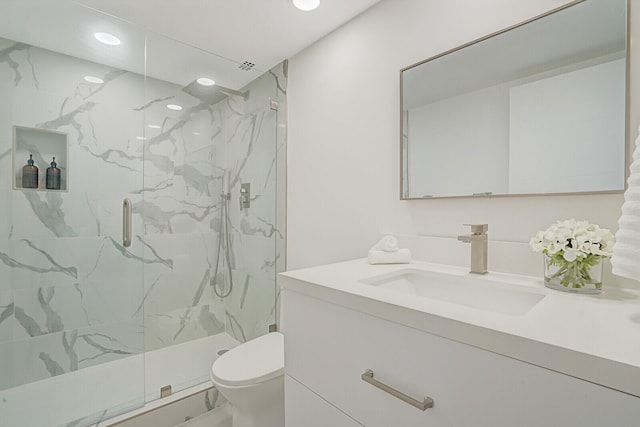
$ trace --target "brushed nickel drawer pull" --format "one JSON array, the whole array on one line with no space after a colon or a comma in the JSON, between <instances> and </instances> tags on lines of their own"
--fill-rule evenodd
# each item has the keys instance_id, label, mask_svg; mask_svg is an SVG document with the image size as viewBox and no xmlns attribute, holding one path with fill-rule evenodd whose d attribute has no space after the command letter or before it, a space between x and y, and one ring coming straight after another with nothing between
<instances>
[{"instance_id":1,"label":"brushed nickel drawer pull","mask_svg":"<svg viewBox=\"0 0 640 427\"><path fill-rule=\"evenodd\" d=\"M362 380L382 390L419 409L423 411L429 408L433 408L435 402L429 397L425 397L422 402L415 399L375 379L374 378L374 374L371 369L367 369L361 376Z\"/></svg>"}]
</instances>

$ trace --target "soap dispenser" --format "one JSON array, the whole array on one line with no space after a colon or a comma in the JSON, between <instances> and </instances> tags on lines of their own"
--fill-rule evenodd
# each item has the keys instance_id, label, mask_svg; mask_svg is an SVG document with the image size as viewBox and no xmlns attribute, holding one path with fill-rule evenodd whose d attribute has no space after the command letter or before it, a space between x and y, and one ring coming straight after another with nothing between
<instances>
[{"instance_id":1,"label":"soap dispenser","mask_svg":"<svg viewBox=\"0 0 640 427\"><path fill-rule=\"evenodd\" d=\"M53 157L53 161L51 162L50 166L46 171L46 188L48 189L59 190L61 187L61 170L57 167L57 163L55 161L55 157Z\"/></svg>"},{"instance_id":2,"label":"soap dispenser","mask_svg":"<svg viewBox=\"0 0 640 427\"><path fill-rule=\"evenodd\" d=\"M23 166L22 171L22 188L38 188L38 167L34 165L34 161L31 153L27 165Z\"/></svg>"}]
</instances>

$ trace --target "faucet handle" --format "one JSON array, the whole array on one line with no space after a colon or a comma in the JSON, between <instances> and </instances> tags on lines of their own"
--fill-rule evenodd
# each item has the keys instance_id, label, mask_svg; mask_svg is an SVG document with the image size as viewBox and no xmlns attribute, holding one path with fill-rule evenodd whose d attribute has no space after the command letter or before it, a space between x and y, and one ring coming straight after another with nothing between
<instances>
[{"instance_id":1,"label":"faucet handle","mask_svg":"<svg viewBox=\"0 0 640 427\"><path fill-rule=\"evenodd\" d=\"M472 227L471 228L471 232L472 234L477 235L483 234L488 232L488 224L463 224L463 225Z\"/></svg>"}]
</instances>

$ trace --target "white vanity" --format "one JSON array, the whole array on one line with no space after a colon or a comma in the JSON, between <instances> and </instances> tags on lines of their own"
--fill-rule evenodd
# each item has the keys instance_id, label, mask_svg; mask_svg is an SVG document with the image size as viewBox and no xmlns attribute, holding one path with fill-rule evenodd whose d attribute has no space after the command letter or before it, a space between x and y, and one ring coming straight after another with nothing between
<instances>
[{"instance_id":1,"label":"white vanity","mask_svg":"<svg viewBox=\"0 0 640 427\"><path fill-rule=\"evenodd\" d=\"M489 426L640 426L640 291L608 289L600 296L573 295L549 290L536 278L494 273L470 276L464 268L417 262L406 265L370 265L363 259L283 273L279 280L282 287L282 330L285 335L285 407L287 427L334 427ZM399 391L397 397L372 384L378 381ZM433 407L423 410L416 407L433 400ZM373 378L362 375L371 369Z\"/></svg>"}]
</instances>

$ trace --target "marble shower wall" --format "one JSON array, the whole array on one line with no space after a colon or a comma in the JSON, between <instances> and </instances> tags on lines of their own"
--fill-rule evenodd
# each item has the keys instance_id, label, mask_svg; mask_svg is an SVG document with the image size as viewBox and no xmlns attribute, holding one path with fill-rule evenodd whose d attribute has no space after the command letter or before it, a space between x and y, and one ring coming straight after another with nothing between
<instances>
[{"instance_id":1,"label":"marble shower wall","mask_svg":"<svg viewBox=\"0 0 640 427\"><path fill-rule=\"evenodd\" d=\"M285 128L277 126L287 115L270 108L270 100L279 100L283 106L286 93L285 62L240 90L249 92L248 100L233 94L214 105L207 105L181 92L181 88L168 88L156 81L146 87L155 96L146 110L147 124L158 125L161 129L148 129L144 155L145 173L144 201L134 205L134 211L142 215L147 239L152 247L164 253L173 252L174 267L169 272L160 265L145 265L145 350L152 350L222 332L228 333L241 342L267 333L269 325L275 323L276 271L283 271L284 247L284 209L276 209L278 198L284 207L284 156ZM218 259L218 244L222 203L226 203L230 227L229 251L224 246ZM241 211L239 203L241 183L251 183L251 208ZM225 169L229 170L229 200L221 199L222 179ZM176 102L186 108L174 116L167 116L166 102ZM219 298L214 291L214 283L225 294L232 285L228 298ZM229 279L226 253L233 273Z\"/></svg>"},{"instance_id":2,"label":"marble shower wall","mask_svg":"<svg viewBox=\"0 0 640 427\"><path fill-rule=\"evenodd\" d=\"M284 266L283 211L275 209L278 200L283 203L284 128L283 99L286 93L286 62L248 85L249 100L233 95L212 106L184 93L178 85L0 38L0 99L9 100L0 104L0 361L0 390L225 331L242 341L266 333L268 325L275 322L275 272ZM68 133L69 156L67 193L12 189L12 126L16 125ZM232 198L228 203L231 225L231 259L233 270L233 288L229 298L217 298L212 288L218 245L221 181L225 168L230 169ZM133 200L133 244L127 249L121 245L121 210L124 197ZM252 182L252 208L239 211L239 183ZM83 81L85 74L101 77L105 82L97 86ZM48 159L41 159L34 146L34 157L43 174ZM281 100L281 112L269 109L269 99ZM166 103L182 104L182 111L167 110ZM230 284L228 277L218 277L218 283Z\"/></svg>"},{"instance_id":3,"label":"marble shower wall","mask_svg":"<svg viewBox=\"0 0 640 427\"><path fill-rule=\"evenodd\" d=\"M141 201L143 142L135 138L143 132L144 112L138 109L144 102L144 80L141 76L5 39L0 39L0 98L4 100L0 112L0 279L0 390L89 367L139 353L144 350L142 313L137 310L143 295L143 263L164 264L166 260L145 250L142 235L128 249L121 245L121 215L122 198ZM68 166L69 191L13 190L12 173L13 150L12 129L14 125L68 133ZM30 148L42 174L48 162L35 146ZM100 76L106 81L101 85L92 85L83 80L84 75ZM142 216L135 215L134 230L142 230Z\"/></svg>"},{"instance_id":4,"label":"marble shower wall","mask_svg":"<svg viewBox=\"0 0 640 427\"><path fill-rule=\"evenodd\" d=\"M226 327L227 332L241 342L263 335L268 332L269 324L276 324L277 314L275 302L280 299L276 284L276 273L284 270L284 206L286 119L286 83L287 61L245 87L251 93L247 102L231 98L226 101L226 135L227 164L231 172L231 197L229 209L233 233L233 286L230 296L225 299ZM240 183L251 183L251 208L239 210ZM278 100L278 111L269 108L269 100Z\"/></svg>"}]
</instances>

